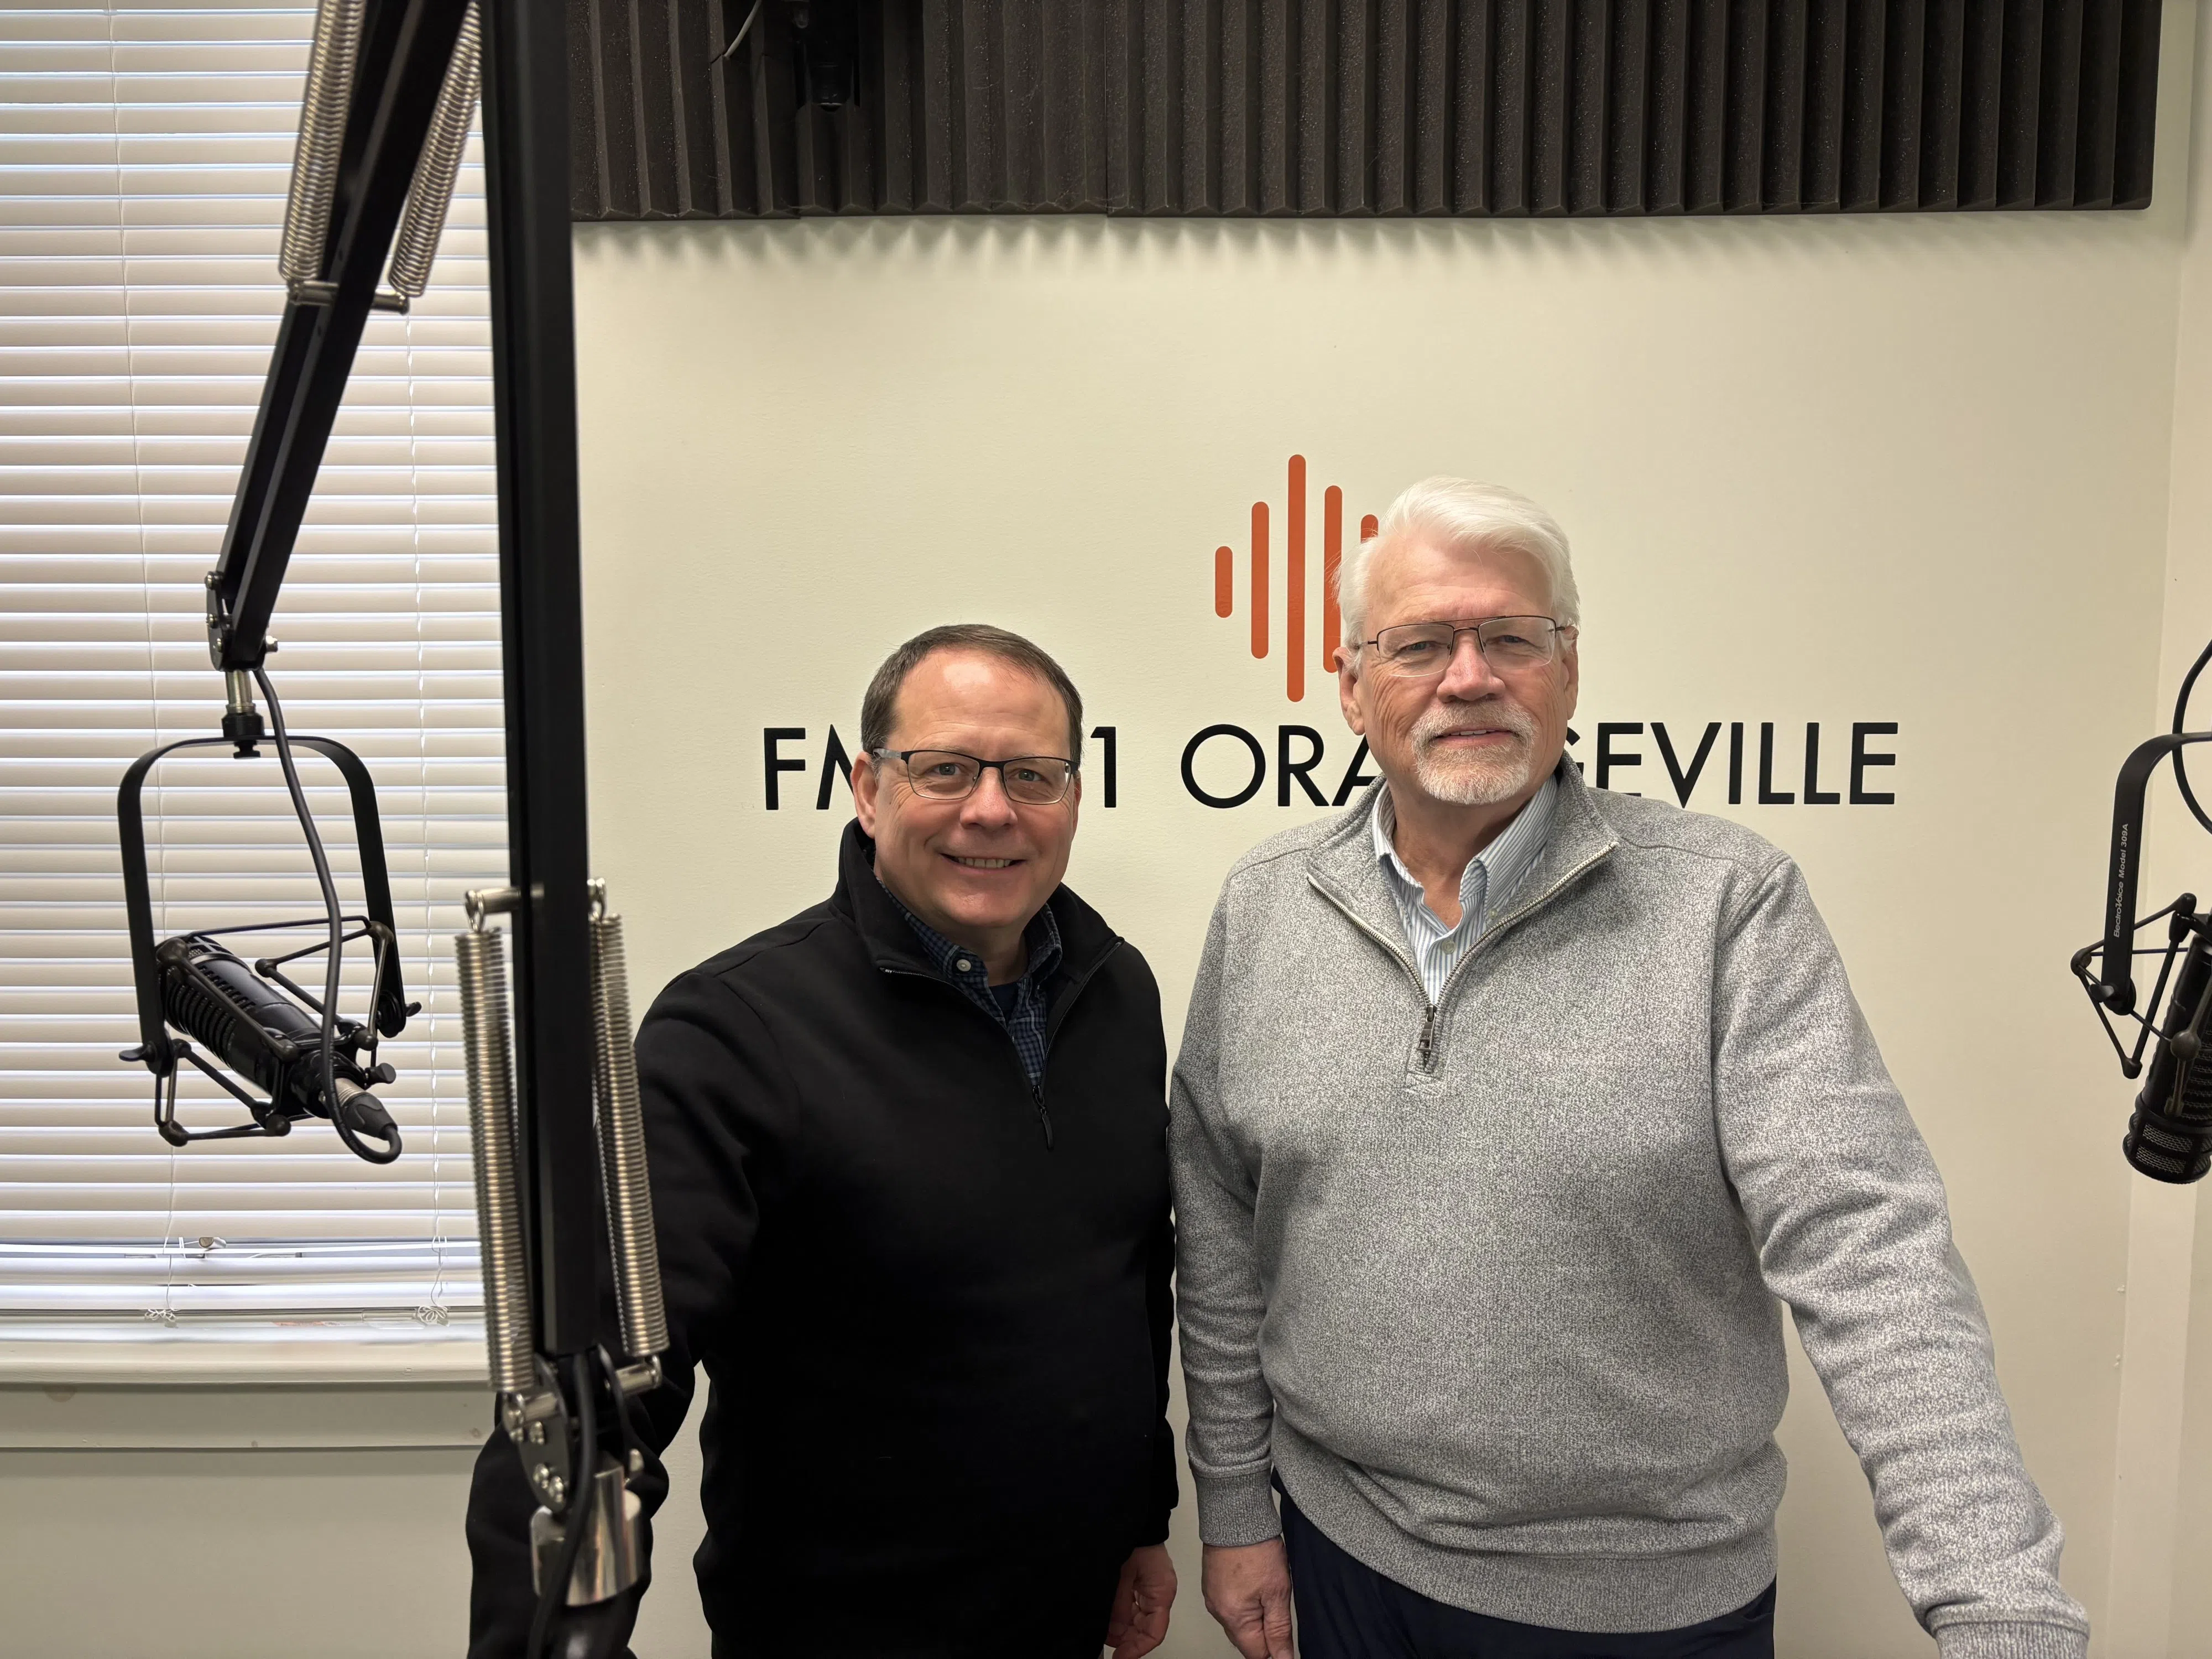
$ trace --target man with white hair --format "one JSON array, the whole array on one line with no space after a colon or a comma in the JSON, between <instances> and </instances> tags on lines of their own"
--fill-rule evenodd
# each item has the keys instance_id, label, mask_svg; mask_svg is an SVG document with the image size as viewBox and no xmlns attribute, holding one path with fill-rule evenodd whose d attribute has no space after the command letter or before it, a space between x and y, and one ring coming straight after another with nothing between
<instances>
[{"instance_id":1,"label":"man with white hair","mask_svg":"<svg viewBox=\"0 0 2212 1659\"><path fill-rule=\"evenodd\" d=\"M1954 1250L1942 1183L1854 1001L1838 956L1793 862L1747 829L1652 800L1587 789L1562 753L1577 689L1577 601L1564 532L1542 508L1507 489L1439 477L1409 488L1340 571L1340 700L1382 777L1349 811L1266 841L1231 870L1212 918L1170 1094L1181 1329L1207 1603L1246 1659L1290 1659L1292 1596L1304 1659L1763 1659L1772 1652L1785 1304L1870 1482L1895 1577L1946 1659L2081 1659L2087 1620L2057 1578L2062 1532L2021 1464L1976 1292Z\"/></svg>"}]
</instances>

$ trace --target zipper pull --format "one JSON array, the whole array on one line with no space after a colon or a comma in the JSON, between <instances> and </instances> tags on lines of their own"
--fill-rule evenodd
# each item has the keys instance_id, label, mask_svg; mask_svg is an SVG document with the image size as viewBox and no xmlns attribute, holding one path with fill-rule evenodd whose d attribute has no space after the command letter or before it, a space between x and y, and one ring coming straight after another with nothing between
<instances>
[{"instance_id":1,"label":"zipper pull","mask_svg":"<svg viewBox=\"0 0 2212 1659\"><path fill-rule=\"evenodd\" d=\"M1417 1055L1421 1069L1425 1071L1431 1069L1432 1062L1434 1032L1437 1011L1436 1006L1432 1003L1427 1006L1417 1045Z\"/></svg>"},{"instance_id":2,"label":"zipper pull","mask_svg":"<svg viewBox=\"0 0 2212 1659\"><path fill-rule=\"evenodd\" d=\"M1032 1093L1043 1133L1046 1147L1048 1152L1054 1149L1054 1141L1053 1127L1041 1088L1032 1085Z\"/></svg>"}]
</instances>

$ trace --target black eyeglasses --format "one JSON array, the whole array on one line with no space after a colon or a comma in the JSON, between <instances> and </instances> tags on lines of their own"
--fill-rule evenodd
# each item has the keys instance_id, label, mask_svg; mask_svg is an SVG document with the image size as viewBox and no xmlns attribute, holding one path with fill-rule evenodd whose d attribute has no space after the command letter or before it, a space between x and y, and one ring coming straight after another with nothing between
<instances>
[{"instance_id":1,"label":"black eyeglasses","mask_svg":"<svg viewBox=\"0 0 2212 1659\"><path fill-rule=\"evenodd\" d=\"M1507 671L1547 664L1556 655L1559 637L1573 630L1546 617L1516 616L1475 619L1413 623L1386 628L1362 644L1374 648L1382 665L1395 673L1409 678L1441 677L1451 661L1460 634L1474 633L1480 653L1493 670Z\"/></svg>"},{"instance_id":2,"label":"black eyeglasses","mask_svg":"<svg viewBox=\"0 0 2212 1659\"><path fill-rule=\"evenodd\" d=\"M993 761L956 751L922 749L899 750L879 748L868 751L878 759L896 759L905 766L915 793L934 799L962 799L975 792L985 769L998 769L1006 797L1018 805L1054 805L1066 799L1077 773L1076 763L1065 757L1034 755Z\"/></svg>"}]
</instances>

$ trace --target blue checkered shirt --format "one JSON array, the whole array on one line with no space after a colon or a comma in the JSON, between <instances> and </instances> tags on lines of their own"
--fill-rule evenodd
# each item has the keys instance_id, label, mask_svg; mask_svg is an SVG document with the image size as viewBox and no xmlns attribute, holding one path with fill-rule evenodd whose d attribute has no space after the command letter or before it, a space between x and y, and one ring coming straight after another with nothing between
<instances>
[{"instance_id":1,"label":"blue checkered shirt","mask_svg":"<svg viewBox=\"0 0 2212 1659\"><path fill-rule=\"evenodd\" d=\"M1050 1000L1045 984L1061 960L1062 945L1058 926L1048 907L1040 909L1024 934L1028 963L1021 978L1013 985L1010 1008L1002 1006L989 982L982 957L933 929L917 917L885 886L884 890L902 915L927 957L946 981L1007 1031L1032 1091L1039 1088L1046 1065Z\"/></svg>"},{"instance_id":2,"label":"blue checkered shirt","mask_svg":"<svg viewBox=\"0 0 2212 1659\"><path fill-rule=\"evenodd\" d=\"M1460 884L1462 918L1449 928L1427 903L1424 888L1394 849L1395 811L1388 787L1377 792L1370 821L1375 853L1399 914L1430 1004L1436 1006L1458 963L1503 914L1516 886L1540 854L1547 842L1559 786L1553 776L1465 868Z\"/></svg>"}]
</instances>

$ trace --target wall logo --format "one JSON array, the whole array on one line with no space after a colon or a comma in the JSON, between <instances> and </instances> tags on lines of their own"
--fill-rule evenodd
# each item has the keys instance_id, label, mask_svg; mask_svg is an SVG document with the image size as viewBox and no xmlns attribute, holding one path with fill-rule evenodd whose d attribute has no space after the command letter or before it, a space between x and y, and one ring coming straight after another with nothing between
<instances>
[{"instance_id":1,"label":"wall logo","mask_svg":"<svg viewBox=\"0 0 2212 1659\"><path fill-rule=\"evenodd\" d=\"M1600 789L1655 782L1682 805L1890 805L1896 794L1871 787L1898 758L1873 742L1898 735L1896 721L1790 721L1708 719L1687 722L1597 720L1593 746L1570 728L1568 753ZM1333 683L1342 627L1334 585L1346 546L1346 492L1334 483L1322 489L1316 562L1307 458L1288 457L1281 514L1265 499L1251 502L1244 555L1225 542L1212 549L1213 614L1231 622L1242 605L1250 657L1261 662L1280 655L1285 697L1294 705ZM1233 809L1272 797L1274 806L1342 807L1375 779L1368 744L1328 719L1329 735L1316 726L1288 720L1256 731L1231 720L1204 724L1181 744L1178 775L1187 797L1206 808ZM851 754L834 725L816 750L805 726L763 728L763 805L772 812L785 807L783 776L795 774L796 793L811 780L814 811L843 810L849 799ZM1118 806L1118 728L1103 724L1087 733L1093 745L1085 761L1086 804ZM1146 775L1171 754L1132 732L1132 763ZM1376 534L1378 519L1370 513L1358 520L1360 541Z\"/></svg>"},{"instance_id":2,"label":"wall logo","mask_svg":"<svg viewBox=\"0 0 2212 1659\"><path fill-rule=\"evenodd\" d=\"M1309 495L1306 458L1294 453L1288 459L1284 536L1284 654L1286 697L1295 703L1305 695L1308 603ZM1332 483L1323 491L1319 594L1322 624L1316 662L1321 676L1331 678L1336 673L1335 653L1342 640L1335 580L1344 547L1344 491ZM1246 598L1252 657L1263 660L1270 655L1271 559L1269 503L1261 500L1251 504ZM1234 616L1237 557L1232 547L1225 544L1214 550L1214 613L1224 620ZM1374 536L1378 519L1369 514L1361 519L1360 540Z\"/></svg>"}]
</instances>

